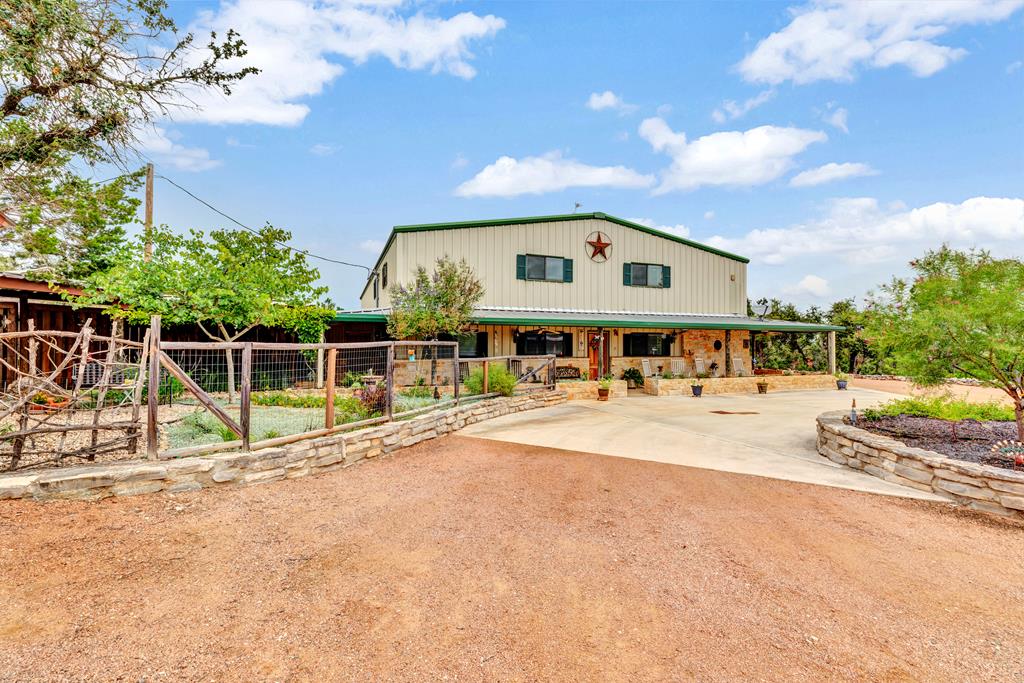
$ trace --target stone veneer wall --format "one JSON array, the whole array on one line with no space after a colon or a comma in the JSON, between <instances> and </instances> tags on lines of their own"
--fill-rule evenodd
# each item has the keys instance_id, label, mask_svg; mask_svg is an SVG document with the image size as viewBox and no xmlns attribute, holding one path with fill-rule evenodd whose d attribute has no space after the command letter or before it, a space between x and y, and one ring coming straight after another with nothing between
<instances>
[{"instance_id":1,"label":"stone veneer wall","mask_svg":"<svg viewBox=\"0 0 1024 683\"><path fill-rule=\"evenodd\" d=\"M558 389L566 391L568 400L578 400L591 399L596 400L598 397L598 381L583 381L571 380L558 382ZM613 380L611 389L609 394L609 398L626 398L628 395L628 383L624 380Z\"/></svg>"},{"instance_id":2,"label":"stone veneer wall","mask_svg":"<svg viewBox=\"0 0 1024 683\"><path fill-rule=\"evenodd\" d=\"M28 473L0 475L0 499L98 499L113 496L126 496L163 491L172 493L196 490L207 487L237 486L307 476L331 471L461 429L466 425L495 417L565 402L567 395L562 391L544 391L522 396L489 399L443 411L435 411L416 417L359 430L304 440L284 446L245 453L227 453L160 461L136 461L53 469Z\"/></svg>"},{"instance_id":3,"label":"stone veneer wall","mask_svg":"<svg viewBox=\"0 0 1024 683\"><path fill-rule=\"evenodd\" d=\"M704 394L751 393L757 393L757 383L762 380L768 382L768 392L792 390L836 389L836 381L834 375L770 375L754 377L709 378L702 380ZM653 377L646 379L643 389L645 393L656 396L692 395L691 386L694 382L693 378L669 379Z\"/></svg>"},{"instance_id":4,"label":"stone veneer wall","mask_svg":"<svg viewBox=\"0 0 1024 683\"><path fill-rule=\"evenodd\" d=\"M845 423L848 411L825 412L817 418L817 448L820 453L834 462L860 470L886 480L920 490L932 492L972 509L1001 516L1024 520L1024 473L996 467L955 460L932 451L911 447L897 440L875 434Z\"/></svg>"}]
</instances>

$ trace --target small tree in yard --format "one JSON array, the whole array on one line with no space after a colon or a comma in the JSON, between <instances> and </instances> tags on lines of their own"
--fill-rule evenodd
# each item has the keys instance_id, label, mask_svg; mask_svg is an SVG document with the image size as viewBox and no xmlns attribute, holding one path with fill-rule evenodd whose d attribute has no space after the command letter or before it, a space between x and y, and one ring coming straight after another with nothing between
<instances>
[{"instance_id":1,"label":"small tree in yard","mask_svg":"<svg viewBox=\"0 0 1024 683\"><path fill-rule=\"evenodd\" d=\"M437 260L433 273L429 274L423 266L418 267L410 285L396 284L391 292L391 311L387 320L387 332L396 339L418 338L428 340L436 340L443 335L457 338L468 328L475 305L481 300L484 292L483 287L472 268L463 260L456 262L446 256ZM436 376L436 357L432 357L431 368L431 384Z\"/></svg>"},{"instance_id":2,"label":"small tree in yard","mask_svg":"<svg viewBox=\"0 0 1024 683\"><path fill-rule=\"evenodd\" d=\"M168 324L195 324L213 341L233 342L256 326L282 327L295 332L303 342L318 342L334 312L325 299L326 288L317 286L319 272L307 264L305 255L284 246L291 236L289 232L267 225L256 234L245 231L215 230L208 237L198 230L187 236L177 235L165 229L153 230L153 255L150 261L143 260L144 242L141 237L118 252L110 269L90 276L86 281L83 296L64 295L76 305L104 305L106 314L140 324L147 323L151 315L160 315ZM229 402L234 400L234 363L231 351L226 351Z\"/></svg>"},{"instance_id":3,"label":"small tree in yard","mask_svg":"<svg viewBox=\"0 0 1024 683\"><path fill-rule=\"evenodd\" d=\"M869 322L866 332L870 342L890 348L900 370L922 385L938 385L951 376L976 378L983 385L1003 390L1013 400L1019 439L1024 442L1024 262L1014 259L996 259L984 251L961 252L944 246L911 263L917 275L913 281L896 278L869 299Z\"/></svg>"}]
</instances>

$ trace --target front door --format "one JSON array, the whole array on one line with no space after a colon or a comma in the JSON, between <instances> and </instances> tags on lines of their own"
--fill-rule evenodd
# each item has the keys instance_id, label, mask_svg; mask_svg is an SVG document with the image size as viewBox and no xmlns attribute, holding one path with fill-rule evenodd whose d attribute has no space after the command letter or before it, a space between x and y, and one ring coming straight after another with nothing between
<instances>
[{"instance_id":1,"label":"front door","mask_svg":"<svg viewBox=\"0 0 1024 683\"><path fill-rule=\"evenodd\" d=\"M599 355L602 345L600 342L600 334L596 332L589 332L587 336L589 360L589 376L591 380L598 380L601 370L599 359ZM610 342L609 331L603 332L603 352L604 358L603 369L606 374L609 371L610 363Z\"/></svg>"}]
</instances>

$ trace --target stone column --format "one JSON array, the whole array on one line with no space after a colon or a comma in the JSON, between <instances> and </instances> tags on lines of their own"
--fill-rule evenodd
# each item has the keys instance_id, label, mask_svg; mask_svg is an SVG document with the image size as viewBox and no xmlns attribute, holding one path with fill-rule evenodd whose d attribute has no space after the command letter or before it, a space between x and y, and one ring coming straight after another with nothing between
<instances>
[{"instance_id":1,"label":"stone column","mask_svg":"<svg viewBox=\"0 0 1024 683\"><path fill-rule=\"evenodd\" d=\"M725 331L725 367L724 369L725 377L730 377L733 375L732 366L731 341L731 330L727 329Z\"/></svg>"}]
</instances>

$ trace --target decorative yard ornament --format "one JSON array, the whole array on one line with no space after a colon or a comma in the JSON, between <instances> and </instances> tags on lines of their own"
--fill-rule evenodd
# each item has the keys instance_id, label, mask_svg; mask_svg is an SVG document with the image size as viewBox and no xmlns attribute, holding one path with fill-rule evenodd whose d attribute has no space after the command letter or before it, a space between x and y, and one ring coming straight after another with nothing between
<instances>
[{"instance_id":1,"label":"decorative yard ornament","mask_svg":"<svg viewBox=\"0 0 1024 683\"><path fill-rule=\"evenodd\" d=\"M594 231L587 238L586 243L590 248L589 258L596 262L603 262L608 260L612 244L609 237L601 231Z\"/></svg>"},{"instance_id":2,"label":"decorative yard ornament","mask_svg":"<svg viewBox=\"0 0 1024 683\"><path fill-rule=\"evenodd\" d=\"M998 458L1009 460L1015 470L1019 467L1024 467L1024 442L1008 440L996 441L991 450L992 454Z\"/></svg>"}]
</instances>

